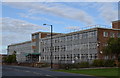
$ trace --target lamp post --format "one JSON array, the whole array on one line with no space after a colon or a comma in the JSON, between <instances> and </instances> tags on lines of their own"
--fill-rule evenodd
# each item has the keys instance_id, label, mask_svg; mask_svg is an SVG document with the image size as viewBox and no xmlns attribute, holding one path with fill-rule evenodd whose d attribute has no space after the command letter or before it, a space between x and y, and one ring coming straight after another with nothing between
<instances>
[{"instance_id":1,"label":"lamp post","mask_svg":"<svg viewBox=\"0 0 120 78\"><path fill-rule=\"evenodd\" d=\"M51 55L50 54L51 64L51 70L53 67L53 55L52 51L53 47L52 42L52 38L53 32L52 34L53 30L53 26L48 24L44 24L42 25L46 25L51 27L51 45L50 49Z\"/></svg>"},{"instance_id":2,"label":"lamp post","mask_svg":"<svg viewBox=\"0 0 120 78\"><path fill-rule=\"evenodd\" d=\"M89 45L90 45L89 34L88 36L88 56L85 58L87 58L87 62L91 61L90 60L90 50L89 52L90 46Z\"/></svg>"}]
</instances>

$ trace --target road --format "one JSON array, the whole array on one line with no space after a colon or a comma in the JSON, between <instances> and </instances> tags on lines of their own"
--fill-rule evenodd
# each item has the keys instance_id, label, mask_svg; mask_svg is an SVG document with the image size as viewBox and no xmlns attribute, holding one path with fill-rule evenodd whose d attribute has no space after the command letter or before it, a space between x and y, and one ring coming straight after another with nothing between
<instances>
[{"instance_id":1,"label":"road","mask_svg":"<svg viewBox=\"0 0 120 78\"><path fill-rule=\"evenodd\" d=\"M97 77L83 75L79 74L68 73L62 72L51 71L50 68L37 68L31 67L17 66L13 66L5 65L3 66L2 67L2 78L95 78Z\"/></svg>"}]
</instances>

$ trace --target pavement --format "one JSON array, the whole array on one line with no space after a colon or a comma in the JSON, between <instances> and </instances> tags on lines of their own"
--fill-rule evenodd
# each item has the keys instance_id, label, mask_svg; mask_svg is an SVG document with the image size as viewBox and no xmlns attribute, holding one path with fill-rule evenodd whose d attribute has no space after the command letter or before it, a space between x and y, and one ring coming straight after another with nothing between
<instances>
[{"instance_id":1,"label":"pavement","mask_svg":"<svg viewBox=\"0 0 120 78\"><path fill-rule=\"evenodd\" d=\"M51 69L49 68L37 68L31 67L19 66L15 66L3 65L2 68L2 78L97 78L97 77L85 75L79 74L70 73L62 72L51 71Z\"/></svg>"}]
</instances>

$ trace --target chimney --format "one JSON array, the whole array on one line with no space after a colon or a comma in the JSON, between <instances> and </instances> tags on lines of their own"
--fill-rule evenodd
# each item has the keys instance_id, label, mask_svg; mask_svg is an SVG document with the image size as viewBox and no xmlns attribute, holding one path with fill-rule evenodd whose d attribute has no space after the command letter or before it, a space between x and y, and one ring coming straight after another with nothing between
<instances>
[{"instance_id":1,"label":"chimney","mask_svg":"<svg viewBox=\"0 0 120 78\"><path fill-rule=\"evenodd\" d=\"M118 21L113 21L112 24L112 28L115 29L120 29L120 20L116 20Z\"/></svg>"}]
</instances>

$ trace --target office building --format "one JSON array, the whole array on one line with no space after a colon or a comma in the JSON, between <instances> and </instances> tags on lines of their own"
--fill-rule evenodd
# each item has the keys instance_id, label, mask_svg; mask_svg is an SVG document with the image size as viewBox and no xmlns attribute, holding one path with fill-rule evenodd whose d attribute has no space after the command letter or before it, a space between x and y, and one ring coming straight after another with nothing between
<instances>
[{"instance_id":1,"label":"office building","mask_svg":"<svg viewBox=\"0 0 120 78\"><path fill-rule=\"evenodd\" d=\"M53 47L52 48L52 59L53 63L72 63L86 61L90 62L94 60L95 59L102 59L104 58L102 54L102 48L107 45L107 40L110 38L115 38L120 37L120 22L119 20L117 21L113 21L112 24L112 28L108 28L104 27L101 25L96 25L92 27L78 31L65 34L58 33L54 33L53 35L52 42ZM32 46L31 50L33 54L36 54L37 60L39 62L51 63L51 38L50 33L44 32L37 32L32 34L32 38L31 42L32 42L31 48ZM32 54L27 53L29 54L26 56L32 57ZM26 53L26 51L23 52Z\"/></svg>"}]
</instances>

